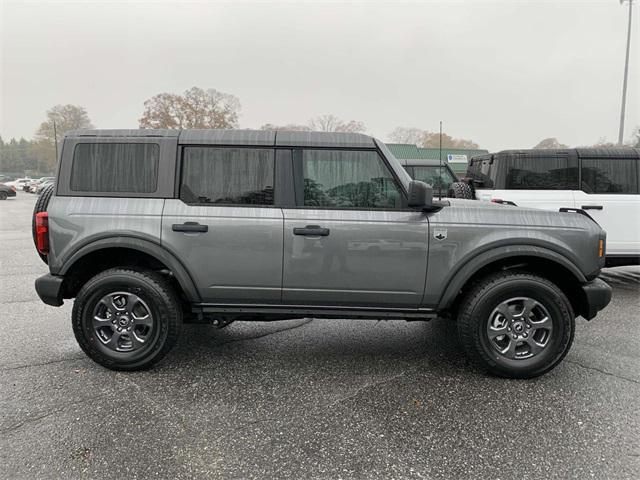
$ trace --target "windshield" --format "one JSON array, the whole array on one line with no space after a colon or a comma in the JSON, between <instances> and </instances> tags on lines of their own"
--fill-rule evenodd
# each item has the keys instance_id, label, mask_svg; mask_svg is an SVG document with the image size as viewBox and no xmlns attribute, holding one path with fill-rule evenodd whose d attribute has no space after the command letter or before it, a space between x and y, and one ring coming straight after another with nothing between
<instances>
[{"instance_id":1,"label":"windshield","mask_svg":"<svg viewBox=\"0 0 640 480\"><path fill-rule=\"evenodd\" d=\"M458 180L444 164L442 167L438 166L417 166L411 167L413 171L412 174L413 178L431 185L434 191L441 189L446 192L451 184Z\"/></svg>"}]
</instances>

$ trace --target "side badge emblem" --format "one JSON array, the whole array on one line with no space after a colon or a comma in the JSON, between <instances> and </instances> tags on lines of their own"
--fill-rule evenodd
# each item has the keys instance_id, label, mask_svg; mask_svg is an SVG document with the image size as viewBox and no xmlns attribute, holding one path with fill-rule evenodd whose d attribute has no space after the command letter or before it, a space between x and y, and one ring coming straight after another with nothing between
<instances>
[{"instance_id":1,"label":"side badge emblem","mask_svg":"<svg viewBox=\"0 0 640 480\"><path fill-rule=\"evenodd\" d=\"M447 229L434 229L433 235L435 239L441 241L447 238Z\"/></svg>"}]
</instances>

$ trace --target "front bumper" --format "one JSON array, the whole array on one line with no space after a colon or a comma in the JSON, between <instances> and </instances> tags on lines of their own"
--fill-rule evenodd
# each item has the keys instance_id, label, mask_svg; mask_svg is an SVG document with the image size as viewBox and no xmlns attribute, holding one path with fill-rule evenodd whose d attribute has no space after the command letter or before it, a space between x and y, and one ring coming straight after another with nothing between
<instances>
[{"instance_id":1,"label":"front bumper","mask_svg":"<svg viewBox=\"0 0 640 480\"><path fill-rule=\"evenodd\" d=\"M612 289L607 283L600 279L597 278L581 286L584 296L584 304L582 310L581 315L588 320L590 320L596 316L598 312L608 305L612 296Z\"/></svg>"},{"instance_id":2,"label":"front bumper","mask_svg":"<svg viewBox=\"0 0 640 480\"><path fill-rule=\"evenodd\" d=\"M46 304L54 306L60 306L63 304L62 293L62 285L65 277L50 274L46 274L36 279L35 286L36 291L41 300Z\"/></svg>"}]
</instances>

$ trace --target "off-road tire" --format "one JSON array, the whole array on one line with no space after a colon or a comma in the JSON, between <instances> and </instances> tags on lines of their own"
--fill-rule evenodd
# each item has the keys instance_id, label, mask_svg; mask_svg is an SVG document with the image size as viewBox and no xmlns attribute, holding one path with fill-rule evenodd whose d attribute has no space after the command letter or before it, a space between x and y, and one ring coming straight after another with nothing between
<instances>
[{"instance_id":1,"label":"off-road tire","mask_svg":"<svg viewBox=\"0 0 640 480\"><path fill-rule=\"evenodd\" d=\"M543 277L519 271L503 271L486 276L477 281L462 299L458 309L457 324L459 339L469 358L479 368L497 376L511 378L532 378L545 374L558 365L568 352L573 342L575 326L575 317L570 303L564 294L555 284ZM553 331L549 343L541 353L529 359L509 359L502 356L493 349L486 333L487 326L492 312L501 301L518 296L530 297L543 305L549 313L552 319Z\"/></svg>"},{"instance_id":2,"label":"off-road tire","mask_svg":"<svg viewBox=\"0 0 640 480\"><path fill-rule=\"evenodd\" d=\"M37 247L36 232L36 213L47 212L48 205L53 194L54 186L53 184L44 188L41 193L37 198L32 217L32 235L35 247ZM39 256L46 265L48 262L48 257L44 255L39 252L37 252Z\"/></svg>"},{"instance_id":3,"label":"off-road tire","mask_svg":"<svg viewBox=\"0 0 640 480\"><path fill-rule=\"evenodd\" d=\"M9 197L8 196L7 192L3 191L0 191L0 200L5 200Z\"/></svg>"},{"instance_id":4,"label":"off-road tire","mask_svg":"<svg viewBox=\"0 0 640 480\"><path fill-rule=\"evenodd\" d=\"M450 186L448 193L449 198L472 199L474 199L474 195L472 190L470 186L466 183L462 182L453 182Z\"/></svg>"},{"instance_id":5,"label":"off-road tire","mask_svg":"<svg viewBox=\"0 0 640 480\"><path fill-rule=\"evenodd\" d=\"M176 344L182 328L182 312L177 294L168 281L161 275L152 271L127 268L112 268L92 277L82 288L75 299L72 315L72 325L75 336L82 350L95 362L111 370L130 371L147 369L162 359ZM105 295L118 291L125 291L133 293L143 299L150 308L154 323L154 333L148 344L136 351L128 352L117 352L104 347L102 341L97 338L92 326L94 308Z\"/></svg>"}]
</instances>

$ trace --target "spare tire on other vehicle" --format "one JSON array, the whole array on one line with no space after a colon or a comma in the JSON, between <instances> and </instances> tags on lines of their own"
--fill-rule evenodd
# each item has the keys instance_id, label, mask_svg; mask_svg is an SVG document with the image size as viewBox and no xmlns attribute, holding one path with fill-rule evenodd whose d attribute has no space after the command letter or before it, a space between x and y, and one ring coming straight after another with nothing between
<instances>
[{"instance_id":1,"label":"spare tire on other vehicle","mask_svg":"<svg viewBox=\"0 0 640 480\"><path fill-rule=\"evenodd\" d=\"M461 182L453 182L450 187L447 195L451 198L474 199L473 192L471 188L467 183Z\"/></svg>"},{"instance_id":2,"label":"spare tire on other vehicle","mask_svg":"<svg viewBox=\"0 0 640 480\"><path fill-rule=\"evenodd\" d=\"M37 199L34 209L32 217L32 235L34 243L37 249L36 230L36 213L47 212L48 205L54 190L55 183L44 188L41 193ZM38 254L45 264L47 264L48 260L47 256L42 254L39 251Z\"/></svg>"}]
</instances>

